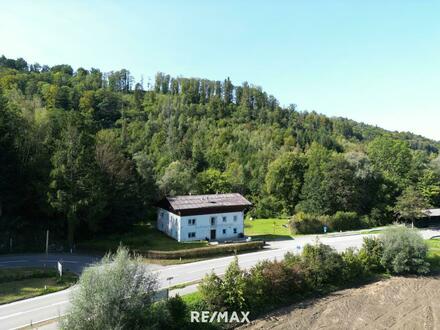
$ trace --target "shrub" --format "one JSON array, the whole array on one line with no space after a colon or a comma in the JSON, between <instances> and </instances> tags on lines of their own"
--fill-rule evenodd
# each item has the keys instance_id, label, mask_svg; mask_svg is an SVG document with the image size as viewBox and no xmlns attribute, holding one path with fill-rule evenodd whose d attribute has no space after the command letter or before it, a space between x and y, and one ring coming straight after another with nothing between
<instances>
[{"instance_id":1,"label":"shrub","mask_svg":"<svg viewBox=\"0 0 440 330\"><path fill-rule=\"evenodd\" d=\"M342 275L344 282L358 282L365 278L366 274L365 268L359 254L355 252L354 248L350 248L341 254L343 265Z\"/></svg>"},{"instance_id":2,"label":"shrub","mask_svg":"<svg viewBox=\"0 0 440 330\"><path fill-rule=\"evenodd\" d=\"M151 303L151 299L157 287L156 277L146 270L141 261L136 257L131 257L127 248L120 247L114 255L108 254L99 263L84 270L79 280L77 289L72 292L71 307L70 311L61 323L61 328L66 329L144 329L146 320Z\"/></svg>"},{"instance_id":3,"label":"shrub","mask_svg":"<svg viewBox=\"0 0 440 330\"><path fill-rule=\"evenodd\" d=\"M237 243L229 244L225 244L214 246L199 248L171 251L162 251L150 250L145 253L138 252L146 257L154 259L167 259L190 258L203 257L215 255L227 254L244 251L248 251L253 250L262 249L265 243L262 241L253 241L249 242Z\"/></svg>"},{"instance_id":4,"label":"shrub","mask_svg":"<svg viewBox=\"0 0 440 330\"><path fill-rule=\"evenodd\" d=\"M328 231L341 231L359 229L365 227L365 223L359 215L355 212L346 212L338 211L337 213L331 216L325 215L315 215L302 212L299 212L293 216L289 224L293 234L307 234L322 233L324 225L328 227Z\"/></svg>"},{"instance_id":5,"label":"shrub","mask_svg":"<svg viewBox=\"0 0 440 330\"><path fill-rule=\"evenodd\" d=\"M337 284L342 280L341 276L343 265L342 257L334 249L327 245L318 242L316 245L306 245L301 256L302 258L302 267L304 268L305 278L311 288L319 290L323 289L325 285L332 284Z\"/></svg>"},{"instance_id":6,"label":"shrub","mask_svg":"<svg viewBox=\"0 0 440 330\"><path fill-rule=\"evenodd\" d=\"M180 329L182 325L186 323L187 313L187 307L185 303L179 295L177 295L177 296L169 298L166 303L167 306L166 306L170 314L174 328L179 329Z\"/></svg>"},{"instance_id":7,"label":"shrub","mask_svg":"<svg viewBox=\"0 0 440 330\"><path fill-rule=\"evenodd\" d=\"M289 223L291 230L293 234L306 234L321 233L323 230L323 226L327 217L314 215L302 212L299 212L293 216Z\"/></svg>"},{"instance_id":8,"label":"shrub","mask_svg":"<svg viewBox=\"0 0 440 330\"><path fill-rule=\"evenodd\" d=\"M224 300L225 302L225 295L222 289L222 279L213 272L209 274L205 275L205 276L199 285L198 288L204 302L209 310L214 310L221 311L226 310Z\"/></svg>"},{"instance_id":9,"label":"shrub","mask_svg":"<svg viewBox=\"0 0 440 330\"><path fill-rule=\"evenodd\" d=\"M263 311L272 306L285 302L292 301L293 298L303 291L304 283L304 276L302 271L300 265L283 262L265 260L252 267L249 272L246 283L247 287L246 294L248 298L248 303L252 311Z\"/></svg>"},{"instance_id":10,"label":"shrub","mask_svg":"<svg viewBox=\"0 0 440 330\"><path fill-rule=\"evenodd\" d=\"M428 249L426 244L420 234L414 230L403 227L390 228L382 235L383 249L383 254L381 259L381 263L388 272L396 274L407 274L411 273L422 274L429 272L429 264L425 261Z\"/></svg>"},{"instance_id":11,"label":"shrub","mask_svg":"<svg viewBox=\"0 0 440 330\"><path fill-rule=\"evenodd\" d=\"M329 229L332 231L342 231L358 229L362 228L363 226L361 219L356 212L346 212L338 211L337 213L330 217Z\"/></svg>"},{"instance_id":12,"label":"shrub","mask_svg":"<svg viewBox=\"0 0 440 330\"><path fill-rule=\"evenodd\" d=\"M237 311L244 310L246 305L245 292L245 273L240 268L238 264L238 259L236 255L233 261L231 262L226 271L220 288L223 292L225 297L225 306L228 310L233 311Z\"/></svg>"},{"instance_id":13,"label":"shrub","mask_svg":"<svg viewBox=\"0 0 440 330\"><path fill-rule=\"evenodd\" d=\"M383 254L383 244L381 240L377 238L364 237L362 246L359 252L359 258L363 265L366 271L370 273L375 273L382 272L384 269L381 263L381 261Z\"/></svg>"}]
</instances>

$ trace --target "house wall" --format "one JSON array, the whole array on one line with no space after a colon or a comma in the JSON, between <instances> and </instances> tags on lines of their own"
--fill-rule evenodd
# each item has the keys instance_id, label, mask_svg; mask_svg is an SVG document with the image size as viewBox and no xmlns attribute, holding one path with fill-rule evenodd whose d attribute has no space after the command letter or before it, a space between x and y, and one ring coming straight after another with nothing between
<instances>
[{"instance_id":1,"label":"house wall","mask_svg":"<svg viewBox=\"0 0 440 330\"><path fill-rule=\"evenodd\" d=\"M180 241L180 216L158 207L157 220L157 229L163 232L169 236L179 241Z\"/></svg>"},{"instance_id":2,"label":"house wall","mask_svg":"<svg viewBox=\"0 0 440 330\"><path fill-rule=\"evenodd\" d=\"M181 240L185 241L210 239L211 237L211 230L216 229L216 240L225 240L238 238L239 234L244 232L244 225L243 220L244 216L244 212L230 212L226 213L220 213L191 216L181 216ZM187 221L194 218L196 221L195 225L190 225ZM211 226L211 217L215 217L216 221L214 226ZM188 237L188 233L195 233L195 237ZM225 216L226 222L222 221ZM236 221L234 221L234 216L236 217ZM234 228L236 229L236 233L234 233ZM226 233L222 233L224 229Z\"/></svg>"},{"instance_id":3,"label":"house wall","mask_svg":"<svg viewBox=\"0 0 440 330\"><path fill-rule=\"evenodd\" d=\"M188 216L183 216L181 217L159 207L158 212L158 229L179 241L189 241L209 239L211 238L211 230L216 229L216 240L227 240L237 238L242 233L244 233L244 212L231 212L208 214ZM211 218L215 217L215 225L211 226ZM196 224L189 223L189 221L194 219ZM189 237L188 233L194 233ZM234 222L234 216L236 220Z\"/></svg>"}]
</instances>

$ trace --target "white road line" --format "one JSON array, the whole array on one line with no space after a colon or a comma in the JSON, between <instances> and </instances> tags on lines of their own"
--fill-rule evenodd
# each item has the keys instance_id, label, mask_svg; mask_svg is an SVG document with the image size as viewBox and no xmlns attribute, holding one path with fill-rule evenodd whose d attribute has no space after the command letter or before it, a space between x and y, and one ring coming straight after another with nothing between
<instances>
[{"instance_id":1,"label":"white road line","mask_svg":"<svg viewBox=\"0 0 440 330\"><path fill-rule=\"evenodd\" d=\"M55 260L51 260L47 259L48 260L38 260L38 262L51 262L55 263L59 261L61 261L63 263L72 263L76 264L80 262L76 261L67 261L60 259Z\"/></svg>"},{"instance_id":2,"label":"white road line","mask_svg":"<svg viewBox=\"0 0 440 330\"><path fill-rule=\"evenodd\" d=\"M69 303L69 300L66 300L59 302L44 306L27 310L11 314L10 314L6 316L0 317L0 320L4 320L10 318L20 315L21 315L33 312L51 307L64 304Z\"/></svg>"},{"instance_id":3,"label":"white road line","mask_svg":"<svg viewBox=\"0 0 440 330\"><path fill-rule=\"evenodd\" d=\"M64 294L68 294L75 286L74 286L67 289L63 290L57 292L39 296L26 299L13 302L6 304L0 306L0 311L1 311L15 305L18 305L27 304L33 301L38 300L43 300L48 299L55 296Z\"/></svg>"},{"instance_id":4,"label":"white road line","mask_svg":"<svg viewBox=\"0 0 440 330\"><path fill-rule=\"evenodd\" d=\"M12 260L10 261L0 261L0 264L17 263L29 262L27 261L29 260Z\"/></svg>"}]
</instances>

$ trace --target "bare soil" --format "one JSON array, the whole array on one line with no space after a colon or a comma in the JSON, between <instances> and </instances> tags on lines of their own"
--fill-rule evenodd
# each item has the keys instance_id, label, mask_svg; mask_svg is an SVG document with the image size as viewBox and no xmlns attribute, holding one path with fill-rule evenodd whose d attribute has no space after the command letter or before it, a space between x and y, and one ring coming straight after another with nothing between
<instances>
[{"instance_id":1,"label":"bare soil","mask_svg":"<svg viewBox=\"0 0 440 330\"><path fill-rule=\"evenodd\" d=\"M395 277L358 288L339 291L324 298L317 299L293 305L279 310L253 322L243 327L243 329L357 329L440 329L440 276L434 277Z\"/></svg>"}]
</instances>

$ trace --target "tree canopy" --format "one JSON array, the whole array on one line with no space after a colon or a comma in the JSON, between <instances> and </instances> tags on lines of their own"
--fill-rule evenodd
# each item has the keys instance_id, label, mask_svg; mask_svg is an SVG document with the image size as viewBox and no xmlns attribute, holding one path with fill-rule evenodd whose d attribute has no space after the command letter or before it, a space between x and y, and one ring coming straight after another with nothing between
<instances>
[{"instance_id":1,"label":"tree canopy","mask_svg":"<svg viewBox=\"0 0 440 330\"><path fill-rule=\"evenodd\" d=\"M0 228L5 236L27 233L32 238L34 233L48 228L71 243L107 232L126 230L133 223L146 220L154 211L153 203L164 195L203 193L240 192L252 201L255 207L251 211L254 216L292 215L296 210L321 215L332 215L339 211L355 212L384 222L392 220L397 199L407 187L412 186L435 206L440 206L439 143L414 134L392 132L343 118L330 118L315 112L299 111L295 105L285 107L260 87L247 83L235 86L229 78L216 81L196 78L174 77L161 73L156 74L153 85L136 82L127 69L105 73L96 68L75 70L69 65L44 66L1 56L0 61L0 157L2 172L0 179Z\"/></svg>"}]
</instances>

